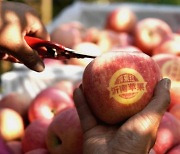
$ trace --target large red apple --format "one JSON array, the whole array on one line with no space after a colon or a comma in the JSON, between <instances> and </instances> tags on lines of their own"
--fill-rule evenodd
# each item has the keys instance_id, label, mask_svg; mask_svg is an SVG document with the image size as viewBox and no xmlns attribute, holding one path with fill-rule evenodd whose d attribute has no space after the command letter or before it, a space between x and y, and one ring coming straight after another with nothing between
<instances>
[{"instance_id":1,"label":"large red apple","mask_svg":"<svg viewBox=\"0 0 180 154\"><path fill-rule=\"evenodd\" d=\"M124 7L120 7L122 8L117 8L108 13L107 16L105 23L105 28L110 29L117 32L128 32L128 33L133 31L134 28L136 23L136 15L131 9Z\"/></svg>"},{"instance_id":2,"label":"large red apple","mask_svg":"<svg viewBox=\"0 0 180 154\"><path fill-rule=\"evenodd\" d=\"M18 139L21 139L23 137L24 133L24 123L22 117L19 113L12 109L8 108L4 108L0 109L0 136L6 141L10 141Z\"/></svg>"},{"instance_id":3,"label":"large red apple","mask_svg":"<svg viewBox=\"0 0 180 154\"><path fill-rule=\"evenodd\" d=\"M141 50L149 55L153 55L152 54L153 49L154 49L163 42L166 38L171 36L172 35L172 31L169 25L164 21L160 19L154 18L146 18L141 20L136 24L136 25L134 33L135 39L135 43L137 47L141 49Z\"/></svg>"},{"instance_id":4,"label":"large red apple","mask_svg":"<svg viewBox=\"0 0 180 154\"><path fill-rule=\"evenodd\" d=\"M31 151L35 149L44 148L46 149L45 137L47 132L48 127L50 124L51 120L43 119L44 120L40 119L38 119L32 122L26 127L24 136L22 140L22 149L23 153L25 153L29 151Z\"/></svg>"},{"instance_id":5,"label":"large red apple","mask_svg":"<svg viewBox=\"0 0 180 154\"><path fill-rule=\"evenodd\" d=\"M114 124L126 119L130 117L140 111L148 104L152 97L154 89L157 83L161 78L161 74L157 64L153 60L152 58L145 54L137 51L138 52L112 52L106 53L100 56L95 59L86 67L84 72L83 77L82 85L84 93L90 107L96 116L101 120L105 122L110 124Z\"/></svg>"},{"instance_id":6,"label":"large red apple","mask_svg":"<svg viewBox=\"0 0 180 154\"><path fill-rule=\"evenodd\" d=\"M66 93L61 90L58 89L53 87L48 87L40 92L32 101L28 111L29 118L30 122L37 119L50 119L54 117L57 113L65 109L66 108L74 106L74 103L71 97Z\"/></svg>"},{"instance_id":7,"label":"large red apple","mask_svg":"<svg viewBox=\"0 0 180 154\"><path fill-rule=\"evenodd\" d=\"M159 66L162 73L162 76L171 79L171 90L170 88L171 102L169 108L170 108L175 104L180 104L180 57L177 56L172 54L160 54L152 56L152 57Z\"/></svg>"},{"instance_id":8,"label":"large red apple","mask_svg":"<svg viewBox=\"0 0 180 154\"><path fill-rule=\"evenodd\" d=\"M153 148L157 154L163 154L167 152L172 148L177 145L180 144L180 121L174 117L171 113L167 112L166 112L163 117L159 126L158 130L155 144Z\"/></svg>"},{"instance_id":9,"label":"large red apple","mask_svg":"<svg viewBox=\"0 0 180 154\"><path fill-rule=\"evenodd\" d=\"M48 129L47 135L46 138L46 143L47 147L51 154L82 154L83 137L83 133L81 127L80 121L76 108L72 108L63 111L55 116L53 120Z\"/></svg>"}]
</instances>

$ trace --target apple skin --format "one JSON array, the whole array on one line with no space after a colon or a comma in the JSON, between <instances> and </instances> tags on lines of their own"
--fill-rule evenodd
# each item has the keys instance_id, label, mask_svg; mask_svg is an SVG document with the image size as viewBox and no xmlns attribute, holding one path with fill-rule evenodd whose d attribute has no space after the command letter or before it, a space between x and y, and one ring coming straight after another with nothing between
<instances>
[{"instance_id":1,"label":"apple skin","mask_svg":"<svg viewBox=\"0 0 180 154\"><path fill-rule=\"evenodd\" d=\"M30 106L28 112L29 121L32 122L33 120L40 119L50 119L54 117L57 113L65 109L66 108L74 106L74 103L71 97L66 93L61 90L58 89L53 87L48 87L40 92L32 101Z\"/></svg>"},{"instance_id":2,"label":"apple skin","mask_svg":"<svg viewBox=\"0 0 180 154\"><path fill-rule=\"evenodd\" d=\"M88 103L90 107L94 113L98 118L106 123L115 124L120 122L130 117L140 111L148 104L152 97L154 89L157 83L161 78L161 74L158 65L154 62L152 58L145 54L137 51L138 52L113 52L105 53L98 57L93 60L85 69L83 74L82 85L83 90ZM139 83L142 86L139 90Z\"/></svg>"},{"instance_id":3,"label":"apple skin","mask_svg":"<svg viewBox=\"0 0 180 154\"><path fill-rule=\"evenodd\" d=\"M48 149L51 154L82 154L83 138L83 134L81 126L79 117L75 107L71 108L70 108L61 112L56 115L48 128L48 130L46 138L46 144Z\"/></svg>"},{"instance_id":4,"label":"apple skin","mask_svg":"<svg viewBox=\"0 0 180 154\"><path fill-rule=\"evenodd\" d=\"M8 108L4 108L0 109L0 136L6 141L10 141L18 139L21 139L23 137L24 133L24 124L23 119L19 113L12 109Z\"/></svg>"},{"instance_id":5,"label":"apple skin","mask_svg":"<svg viewBox=\"0 0 180 154\"><path fill-rule=\"evenodd\" d=\"M22 139L22 149L23 153L25 153L29 151L31 151L35 149L43 148L47 149L46 148L45 138L47 131L49 124L50 126L51 120L45 119L41 120L43 119L38 119L32 122L26 127L24 137Z\"/></svg>"},{"instance_id":6,"label":"apple skin","mask_svg":"<svg viewBox=\"0 0 180 154\"><path fill-rule=\"evenodd\" d=\"M109 29L117 32L128 32L128 33L132 32L135 26L137 18L134 12L130 9L125 7L120 7L122 8L117 8L108 13L106 18L105 25L105 29Z\"/></svg>"},{"instance_id":7,"label":"apple skin","mask_svg":"<svg viewBox=\"0 0 180 154\"><path fill-rule=\"evenodd\" d=\"M179 104L177 104L173 105L169 111L169 112L173 115L178 119L180 120L180 101Z\"/></svg>"},{"instance_id":8,"label":"apple skin","mask_svg":"<svg viewBox=\"0 0 180 154\"><path fill-rule=\"evenodd\" d=\"M157 154L162 154L167 152L168 151L176 145L180 143L180 121L174 117L171 113L167 112L166 111L160 123L157 133L157 135L154 147L153 148L156 153Z\"/></svg>"},{"instance_id":9,"label":"apple skin","mask_svg":"<svg viewBox=\"0 0 180 154\"><path fill-rule=\"evenodd\" d=\"M7 146L8 146L12 154L22 154L22 146L21 141L15 140L7 142Z\"/></svg>"},{"instance_id":10,"label":"apple skin","mask_svg":"<svg viewBox=\"0 0 180 154\"><path fill-rule=\"evenodd\" d=\"M48 150L43 148L38 148L40 149L35 149L31 151L29 151L23 154L50 154Z\"/></svg>"},{"instance_id":11,"label":"apple skin","mask_svg":"<svg viewBox=\"0 0 180 154\"><path fill-rule=\"evenodd\" d=\"M169 149L171 150L166 153L168 154L179 154L180 152L180 144L177 145L171 149Z\"/></svg>"},{"instance_id":12,"label":"apple skin","mask_svg":"<svg viewBox=\"0 0 180 154\"><path fill-rule=\"evenodd\" d=\"M136 26L134 32L135 41L135 45L142 50L142 51L151 56L152 55L152 51L158 46L166 39L172 35L173 34L170 26L164 21L160 19L156 18L146 18L141 20L136 24Z\"/></svg>"},{"instance_id":13,"label":"apple skin","mask_svg":"<svg viewBox=\"0 0 180 154\"><path fill-rule=\"evenodd\" d=\"M169 109L175 104L180 104L180 92L179 94L180 88L180 57L177 56L172 54L168 54L163 53L165 54L160 54L152 56L152 57L154 60L158 65L159 66L162 73L162 76L171 79L171 83L170 94L171 100L170 104Z\"/></svg>"}]
</instances>

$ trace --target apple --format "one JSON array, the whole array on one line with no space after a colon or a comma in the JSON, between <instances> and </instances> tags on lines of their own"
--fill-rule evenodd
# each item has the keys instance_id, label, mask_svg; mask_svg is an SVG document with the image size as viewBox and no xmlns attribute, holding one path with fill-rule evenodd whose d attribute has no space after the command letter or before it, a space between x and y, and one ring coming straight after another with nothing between
<instances>
[{"instance_id":1,"label":"apple","mask_svg":"<svg viewBox=\"0 0 180 154\"><path fill-rule=\"evenodd\" d=\"M164 54L168 53L166 54L171 54L175 55L180 56L180 48L179 43L180 45L180 40L176 39L168 39L162 42L162 43L153 50L152 55L163 54L164 52Z\"/></svg>"},{"instance_id":2,"label":"apple","mask_svg":"<svg viewBox=\"0 0 180 154\"><path fill-rule=\"evenodd\" d=\"M97 29L99 28L93 27L89 27L91 28L87 28L85 31L83 38L83 42L91 42L96 44L97 43L99 38L99 34L101 30Z\"/></svg>"},{"instance_id":3,"label":"apple","mask_svg":"<svg viewBox=\"0 0 180 154\"><path fill-rule=\"evenodd\" d=\"M43 148L38 148L40 149L35 149L31 151L26 152L25 154L50 154L48 150Z\"/></svg>"},{"instance_id":4,"label":"apple","mask_svg":"<svg viewBox=\"0 0 180 154\"><path fill-rule=\"evenodd\" d=\"M24 118L27 116L27 113L31 100L28 98L22 93L15 92L11 92L3 96L1 100L0 101L0 108L9 108L15 110L17 112Z\"/></svg>"},{"instance_id":5,"label":"apple","mask_svg":"<svg viewBox=\"0 0 180 154\"><path fill-rule=\"evenodd\" d=\"M179 104L176 104L171 107L169 111L172 115L173 115L178 119L180 120L180 102L179 100Z\"/></svg>"},{"instance_id":6,"label":"apple","mask_svg":"<svg viewBox=\"0 0 180 154\"><path fill-rule=\"evenodd\" d=\"M105 29L105 30L100 31L98 40L96 44L97 44L102 52L103 53L107 52L112 48L115 46L119 45L120 41L120 37L117 32L110 30Z\"/></svg>"},{"instance_id":7,"label":"apple","mask_svg":"<svg viewBox=\"0 0 180 154\"><path fill-rule=\"evenodd\" d=\"M81 126L79 117L75 107L71 108L70 108L59 113L53 118L53 120L48 128L48 131L46 137L46 144L48 149L51 154L82 154L83 138L83 134Z\"/></svg>"},{"instance_id":8,"label":"apple","mask_svg":"<svg viewBox=\"0 0 180 154\"><path fill-rule=\"evenodd\" d=\"M110 51L114 51L118 52L119 51L124 52L122 51L129 52L138 52L136 51L142 52L140 49L135 46L129 45L125 46L117 46L113 47Z\"/></svg>"},{"instance_id":9,"label":"apple","mask_svg":"<svg viewBox=\"0 0 180 154\"><path fill-rule=\"evenodd\" d=\"M94 43L90 42L84 42L80 43L73 47L73 49L78 53L82 53L83 55L83 53L88 55L97 56L101 54L102 53L99 47L99 46ZM67 64L76 65L77 65L84 67L88 65L86 64L88 64L94 59L90 58L69 58L71 59L67 60Z\"/></svg>"},{"instance_id":10,"label":"apple","mask_svg":"<svg viewBox=\"0 0 180 154\"><path fill-rule=\"evenodd\" d=\"M180 152L180 144L179 144L175 146L171 149L169 149L171 150L166 153L168 154L179 154Z\"/></svg>"},{"instance_id":11,"label":"apple","mask_svg":"<svg viewBox=\"0 0 180 154\"><path fill-rule=\"evenodd\" d=\"M22 154L22 146L21 141L15 140L7 142L7 146L8 146L12 154Z\"/></svg>"},{"instance_id":12,"label":"apple","mask_svg":"<svg viewBox=\"0 0 180 154\"><path fill-rule=\"evenodd\" d=\"M120 122L130 117L140 111L148 104L152 97L154 89L157 83L161 78L161 74L158 66L152 58L142 52L136 51L138 52L111 52L105 53L98 57L93 60L85 69L83 74L82 85L83 91L90 107L95 115L101 120L109 124L115 124Z\"/></svg>"},{"instance_id":13,"label":"apple","mask_svg":"<svg viewBox=\"0 0 180 154\"><path fill-rule=\"evenodd\" d=\"M66 108L74 106L74 102L72 98L66 93L61 90L58 89L53 87L48 87L39 92L37 95L32 101L30 106L28 112L29 121L32 122L33 120L40 119L50 119L54 117L57 113L65 109Z\"/></svg>"},{"instance_id":14,"label":"apple","mask_svg":"<svg viewBox=\"0 0 180 154\"><path fill-rule=\"evenodd\" d=\"M12 154L11 151L4 140L0 137L0 154Z\"/></svg>"},{"instance_id":15,"label":"apple","mask_svg":"<svg viewBox=\"0 0 180 154\"><path fill-rule=\"evenodd\" d=\"M135 26L137 18L135 13L129 8L125 7L122 7L114 9L108 13L105 21L105 27L106 29L110 29L117 32L132 32Z\"/></svg>"},{"instance_id":16,"label":"apple","mask_svg":"<svg viewBox=\"0 0 180 154\"><path fill-rule=\"evenodd\" d=\"M50 35L51 37L51 41L54 42L61 44L66 47L71 48L75 45L80 43L80 41L81 43L83 38L84 29L83 25L79 22L69 22L67 23L61 24L55 28L54 29Z\"/></svg>"},{"instance_id":17,"label":"apple","mask_svg":"<svg viewBox=\"0 0 180 154\"><path fill-rule=\"evenodd\" d=\"M156 18L146 18L137 22L134 33L135 41L135 45L139 48L144 52L149 55L152 55L152 51L158 46L166 39L172 35L172 31L170 26L164 21L160 19Z\"/></svg>"},{"instance_id":18,"label":"apple","mask_svg":"<svg viewBox=\"0 0 180 154\"><path fill-rule=\"evenodd\" d=\"M162 154L167 153L170 149L179 144L180 144L180 121L174 117L171 113L167 112L166 111L160 123L157 133L157 135L154 147L153 146L154 151L158 154Z\"/></svg>"},{"instance_id":19,"label":"apple","mask_svg":"<svg viewBox=\"0 0 180 154\"><path fill-rule=\"evenodd\" d=\"M23 153L25 153L32 150L41 148L45 148L46 149L45 137L47 132L48 126L50 125L51 121L52 120L44 119L38 119L32 122L26 127L24 137L22 139L22 149Z\"/></svg>"},{"instance_id":20,"label":"apple","mask_svg":"<svg viewBox=\"0 0 180 154\"><path fill-rule=\"evenodd\" d=\"M58 89L63 91L68 94L72 99L73 95L74 87L73 81L63 79L63 80L58 81L53 84L52 87L58 88Z\"/></svg>"},{"instance_id":21,"label":"apple","mask_svg":"<svg viewBox=\"0 0 180 154\"><path fill-rule=\"evenodd\" d=\"M157 55L152 56L152 57L159 66L162 73L162 75L164 78L166 77L170 79L171 79L171 87L170 92L171 102L169 108L170 108L175 104L180 104L180 72L180 57L177 56L172 54L159 54Z\"/></svg>"},{"instance_id":22,"label":"apple","mask_svg":"<svg viewBox=\"0 0 180 154\"><path fill-rule=\"evenodd\" d=\"M24 123L22 118L20 114L14 110L9 108L4 108L0 109L0 135L5 141L9 141L17 139L21 139L23 137L24 133Z\"/></svg>"},{"instance_id":23,"label":"apple","mask_svg":"<svg viewBox=\"0 0 180 154\"><path fill-rule=\"evenodd\" d=\"M118 36L119 40L118 45L123 47L126 46L134 45L134 39L133 35L131 35L125 32L120 32L122 33L118 33Z\"/></svg>"}]
</instances>

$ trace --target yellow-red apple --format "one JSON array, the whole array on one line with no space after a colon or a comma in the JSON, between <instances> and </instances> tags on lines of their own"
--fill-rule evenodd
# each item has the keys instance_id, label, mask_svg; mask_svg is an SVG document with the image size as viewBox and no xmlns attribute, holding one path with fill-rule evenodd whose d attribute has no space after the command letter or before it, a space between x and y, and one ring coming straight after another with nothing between
<instances>
[{"instance_id":1,"label":"yellow-red apple","mask_svg":"<svg viewBox=\"0 0 180 154\"><path fill-rule=\"evenodd\" d=\"M146 18L141 20L136 24L136 25L134 33L135 39L135 43L137 47L141 49L141 50L149 55L152 55L152 51L163 42L166 38L171 36L172 35L172 31L170 26L164 21L160 19L156 18Z\"/></svg>"},{"instance_id":2,"label":"yellow-red apple","mask_svg":"<svg viewBox=\"0 0 180 154\"><path fill-rule=\"evenodd\" d=\"M25 153L29 151L31 151L35 149L44 148L46 149L45 137L47 132L47 130L51 122L51 120L45 119L38 119L32 122L27 126L25 130L24 137L22 139L22 149L23 153Z\"/></svg>"},{"instance_id":3,"label":"yellow-red apple","mask_svg":"<svg viewBox=\"0 0 180 154\"><path fill-rule=\"evenodd\" d=\"M53 120L49 126L46 138L46 144L48 149L51 154L82 154L83 138L83 134L81 126L80 121L76 108L72 108L63 111L57 114L53 119Z\"/></svg>"},{"instance_id":4,"label":"yellow-red apple","mask_svg":"<svg viewBox=\"0 0 180 154\"><path fill-rule=\"evenodd\" d=\"M4 108L0 109L0 135L4 140L9 141L17 139L21 139L23 137L24 133L24 123L22 118L20 114L14 110L9 108Z\"/></svg>"},{"instance_id":5,"label":"yellow-red apple","mask_svg":"<svg viewBox=\"0 0 180 154\"><path fill-rule=\"evenodd\" d=\"M57 113L65 109L66 108L74 106L74 102L70 96L66 93L61 90L58 89L53 87L47 87L47 88L41 91L40 92L32 101L28 111L28 115L30 122L37 119L50 119L54 117Z\"/></svg>"},{"instance_id":6,"label":"yellow-red apple","mask_svg":"<svg viewBox=\"0 0 180 154\"><path fill-rule=\"evenodd\" d=\"M180 104L180 57L177 56L172 54L158 54L158 55L151 56L159 66L162 73L162 75L164 78L166 77L170 79L171 79L171 87L170 92L171 102L169 108L170 108L175 104Z\"/></svg>"},{"instance_id":7,"label":"yellow-red apple","mask_svg":"<svg viewBox=\"0 0 180 154\"><path fill-rule=\"evenodd\" d=\"M101 120L107 123L112 124L119 123L119 122L128 118L140 111L148 104L152 97L155 87L157 83L161 78L161 74L158 66L152 58L142 52L111 52L105 53L98 57L93 60L85 69L83 75L82 86L85 96L90 107L96 116Z\"/></svg>"},{"instance_id":8,"label":"yellow-red apple","mask_svg":"<svg viewBox=\"0 0 180 154\"><path fill-rule=\"evenodd\" d=\"M180 121L174 117L171 113L167 112L166 112L163 117L160 123L157 133L157 135L154 147L153 146L154 151L158 154L162 154L166 153L172 148L178 144L180 144Z\"/></svg>"},{"instance_id":9,"label":"yellow-red apple","mask_svg":"<svg viewBox=\"0 0 180 154\"><path fill-rule=\"evenodd\" d=\"M129 8L125 7L122 7L114 9L107 14L107 17L105 21L105 28L110 29L117 32L132 32L136 23L137 18L135 13Z\"/></svg>"}]
</instances>

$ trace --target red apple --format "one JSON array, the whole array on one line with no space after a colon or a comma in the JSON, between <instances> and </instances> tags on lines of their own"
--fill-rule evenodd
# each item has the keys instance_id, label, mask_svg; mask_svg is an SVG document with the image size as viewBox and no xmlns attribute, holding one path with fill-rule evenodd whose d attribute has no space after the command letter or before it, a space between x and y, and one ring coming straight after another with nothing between
<instances>
[{"instance_id":1,"label":"red apple","mask_svg":"<svg viewBox=\"0 0 180 154\"><path fill-rule=\"evenodd\" d=\"M171 54L175 55L180 56L180 48L179 43L180 45L180 40L176 39L167 39L154 49L152 53L153 55L162 54Z\"/></svg>"},{"instance_id":2,"label":"red apple","mask_svg":"<svg viewBox=\"0 0 180 154\"><path fill-rule=\"evenodd\" d=\"M105 28L110 29L117 32L132 32L136 23L136 16L134 12L130 9L125 7L120 7L122 8L117 8L112 10L112 11L107 14L107 17L105 23Z\"/></svg>"},{"instance_id":3,"label":"red apple","mask_svg":"<svg viewBox=\"0 0 180 154\"><path fill-rule=\"evenodd\" d=\"M172 115L173 115L178 119L180 120L180 102L179 100L179 104L176 104L171 107L169 111Z\"/></svg>"},{"instance_id":4,"label":"red apple","mask_svg":"<svg viewBox=\"0 0 180 154\"><path fill-rule=\"evenodd\" d=\"M44 120L40 119L38 119L32 122L26 127L24 136L22 140L22 147L23 153L25 153L29 151L31 151L35 149L44 148L46 149L45 137L47 132L48 127L50 124L51 120L45 119L47 120L43 119Z\"/></svg>"},{"instance_id":5,"label":"red apple","mask_svg":"<svg viewBox=\"0 0 180 154\"><path fill-rule=\"evenodd\" d=\"M87 28L85 31L83 38L83 42L91 42L96 44L98 42L100 30L98 28L94 27L89 27L91 28Z\"/></svg>"},{"instance_id":6,"label":"red apple","mask_svg":"<svg viewBox=\"0 0 180 154\"><path fill-rule=\"evenodd\" d=\"M177 55L167 54L159 54L157 55L152 56L152 57L159 66L162 73L162 76L171 79L171 90L170 88L171 102L169 108L170 108L175 104L180 104L180 72L180 57L176 56Z\"/></svg>"},{"instance_id":7,"label":"red apple","mask_svg":"<svg viewBox=\"0 0 180 154\"><path fill-rule=\"evenodd\" d=\"M76 108L72 108L63 111L55 116L53 120L48 129L47 135L46 138L46 142L49 152L53 154L82 154L83 138L83 133L81 127L80 121Z\"/></svg>"},{"instance_id":8,"label":"red apple","mask_svg":"<svg viewBox=\"0 0 180 154\"><path fill-rule=\"evenodd\" d=\"M61 24L54 29L51 34L51 41L62 44L63 45L66 47L72 48L75 45L80 43L81 41L82 43L82 37L84 30L84 29L83 25L79 22L71 22L67 23Z\"/></svg>"},{"instance_id":9,"label":"red apple","mask_svg":"<svg viewBox=\"0 0 180 154\"><path fill-rule=\"evenodd\" d=\"M52 87L58 88L58 89L63 91L68 94L72 99L73 95L74 87L73 81L63 79L63 80L58 81L53 84Z\"/></svg>"},{"instance_id":10,"label":"red apple","mask_svg":"<svg viewBox=\"0 0 180 154\"><path fill-rule=\"evenodd\" d=\"M100 55L102 53L99 47L97 47L99 46L91 42L83 42L81 43L80 43L73 47L73 49L79 53L86 54L94 56ZM84 67L88 65L86 64L88 64L94 59L90 58L69 58L71 59L67 60L67 64L76 65L82 66Z\"/></svg>"},{"instance_id":11,"label":"red apple","mask_svg":"<svg viewBox=\"0 0 180 154\"><path fill-rule=\"evenodd\" d=\"M86 98L90 107L96 116L101 120L105 122L110 124L114 124L126 119L130 117L140 111L148 104L152 97L154 89L157 83L161 78L161 74L159 68L152 58L142 52L111 52L103 54L92 61L85 69L83 76L82 87Z\"/></svg>"},{"instance_id":12,"label":"red apple","mask_svg":"<svg viewBox=\"0 0 180 154\"><path fill-rule=\"evenodd\" d=\"M138 52L136 51L142 52L140 49L135 46L127 45L129 46L117 46L113 47L110 51L117 51L115 52L119 51L124 52L122 51L129 52Z\"/></svg>"},{"instance_id":13,"label":"red apple","mask_svg":"<svg viewBox=\"0 0 180 154\"><path fill-rule=\"evenodd\" d=\"M0 108L10 108L14 110L20 114L22 116L28 115L27 114L28 108L30 104L31 99L30 101L26 96L21 93L13 92L12 92L2 97L2 99L0 101Z\"/></svg>"},{"instance_id":14,"label":"red apple","mask_svg":"<svg viewBox=\"0 0 180 154\"><path fill-rule=\"evenodd\" d=\"M8 146L12 154L22 154L22 146L21 141L15 140L7 142L7 146Z\"/></svg>"},{"instance_id":15,"label":"red apple","mask_svg":"<svg viewBox=\"0 0 180 154\"><path fill-rule=\"evenodd\" d=\"M26 152L25 154L50 154L48 150L43 148L38 148L40 149L35 149L31 151Z\"/></svg>"},{"instance_id":16,"label":"red apple","mask_svg":"<svg viewBox=\"0 0 180 154\"><path fill-rule=\"evenodd\" d=\"M171 36L172 35L172 31L170 26L164 21L160 19L154 18L146 18L141 20L136 24L136 25L134 33L135 39L135 43L137 47L141 49L141 50L149 55L152 55L152 51L163 42L166 38Z\"/></svg>"},{"instance_id":17,"label":"red apple","mask_svg":"<svg viewBox=\"0 0 180 154\"><path fill-rule=\"evenodd\" d=\"M61 90L51 87L49 87L41 91L40 92L32 101L28 111L29 118L30 122L37 119L50 119L54 117L57 113L69 107L75 106L74 105L74 103L71 97L67 94Z\"/></svg>"},{"instance_id":18,"label":"red apple","mask_svg":"<svg viewBox=\"0 0 180 154\"><path fill-rule=\"evenodd\" d=\"M18 139L21 139L23 137L24 133L24 123L22 118L20 114L14 110L13 110L9 108L3 108L1 109L0 110L0 136L6 141L10 141Z\"/></svg>"},{"instance_id":19,"label":"red apple","mask_svg":"<svg viewBox=\"0 0 180 154\"><path fill-rule=\"evenodd\" d=\"M166 112L163 117L159 126L156 139L155 144L153 148L156 153L158 154L162 154L167 153L170 149L179 144L180 144L180 121L174 117L171 113L167 112Z\"/></svg>"},{"instance_id":20,"label":"red apple","mask_svg":"<svg viewBox=\"0 0 180 154\"><path fill-rule=\"evenodd\" d=\"M177 145L171 149L170 148L170 152L169 150L166 154L180 154L180 144Z\"/></svg>"}]
</instances>

